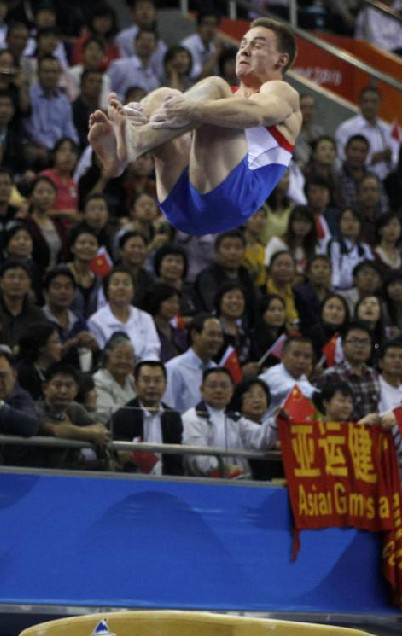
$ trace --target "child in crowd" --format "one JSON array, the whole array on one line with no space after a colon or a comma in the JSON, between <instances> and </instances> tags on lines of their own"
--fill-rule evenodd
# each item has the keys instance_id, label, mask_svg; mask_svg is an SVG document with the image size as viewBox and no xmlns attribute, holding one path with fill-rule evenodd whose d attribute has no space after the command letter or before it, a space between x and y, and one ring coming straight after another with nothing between
<instances>
[{"instance_id":1,"label":"child in crowd","mask_svg":"<svg viewBox=\"0 0 402 636\"><path fill-rule=\"evenodd\" d=\"M362 219L359 213L353 209L346 209L341 212L339 223L339 238L331 240L328 246L328 252L331 260L332 270L332 285L335 290L347 290L351 288L353 284L353 268L360 262L366 259L372 260L373 256L370 248L367 244L360 242L360 236L362 225Z\"/></svg>"}]
</instances>

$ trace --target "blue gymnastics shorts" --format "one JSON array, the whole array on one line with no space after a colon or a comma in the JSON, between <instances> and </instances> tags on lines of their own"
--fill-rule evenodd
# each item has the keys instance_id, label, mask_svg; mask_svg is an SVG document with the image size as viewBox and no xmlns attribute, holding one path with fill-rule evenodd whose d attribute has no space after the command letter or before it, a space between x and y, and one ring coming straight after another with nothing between
<instances>
[{"instance_id":1,"label":"blue gymnastics shorts","mask_svg":"<svg viewBox=\"0 0 402 636\"><path fill-rule=\"evenodd\" d=\"M211 191L204 194L199 193L190 182L188 168L186 168L166 199L158 205L162 211L172 225L184 233L192 235L201 235L223 232L243 225L251 215L261 207L288 167L282 164L272 163L257 169L249 170L247 155L234 169L221 184Z\"/></svg>"}]
</instances>

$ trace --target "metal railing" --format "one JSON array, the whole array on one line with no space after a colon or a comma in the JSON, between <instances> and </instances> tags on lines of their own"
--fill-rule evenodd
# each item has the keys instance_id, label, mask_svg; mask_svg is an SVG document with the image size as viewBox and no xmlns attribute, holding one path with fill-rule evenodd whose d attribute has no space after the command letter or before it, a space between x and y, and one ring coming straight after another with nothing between
<instances>
[{"instance_id":1,"label":"metal railing","mask_svg":"<svg viewBox=\"0 0 402 636\"><path fill-rule=\"evenodd\" d=\"M176 444L138 443L122 441L111 441L105 447L110 455L109 470L114 470L113 452L132 452L137 451L162 454L177 454L185 456L194 455L214 456L218 461L220 477L226 477L226 467L224 461L224 457L238 457L246 460L251 459L268 460L276 463L282 461L281 451L275 450L266 450L232 449L213 447L205 447ZM81 450L90 448L96 451L97 447L89 442L66 439L49 436L34 436L26 438L20 436L0 435L0 445L7 445L63 449Z\"/></svg>"},{"instance_id":2,"label":"metal railing","mask_svg":"<svg viewBox=\"0 0 402 636\"><path fill-rule=\"evenodd\" d=\"M365 72L372 77L387 84L402 92L402 82L382 72L357 58L346 51L340 50L335 46L296 26L297 20L297 4L294 0L290 0L290 22L289 26L294 34L343 61ZM228 12L230 19L236 19L236 14L235 7L241 7L260 16L273 17L280 22L280 19L250 2L249 0L227 0L229 8ZM188 12L188 0L180 0L180 9L184 12Z\"/></svg>"},{"instance_id":3,"label":"metal railing","mask_svg":"<svg viewBox=\"0 0 402 636\"><path fill-rule=\"evenodd\" d=\"M137 450L147 452L154 452L168 454L180 454L184 455L199 454L211 456L238 456L248 459L267 459L276 461L281 460L281 455L280 451L274 450L253 450L234 448L236 449L226 449L215 447L204 447L175 444L137 443L121 441L113 441L108 443L106 447L110 450L119 451L133 451ZM22 446L45 447L78 449L91 448L97 448L89 442L65 439L49 436L38 436L26 437L6 435L0 435L0 444L8 444Z\"/></svg>"},{"instance_id":4,"label":"metal railing","mask_svg":"<svg viewBox=\"0 0 402 636\"><path fill-rule=\"evenodd\" d=\"M364 0L364 4L369 7L373 8L387 16L399 22L402 22L402 15L395 9L389 6L387 6L382 3L375 0Z\"/></svg>"}]
</instances>

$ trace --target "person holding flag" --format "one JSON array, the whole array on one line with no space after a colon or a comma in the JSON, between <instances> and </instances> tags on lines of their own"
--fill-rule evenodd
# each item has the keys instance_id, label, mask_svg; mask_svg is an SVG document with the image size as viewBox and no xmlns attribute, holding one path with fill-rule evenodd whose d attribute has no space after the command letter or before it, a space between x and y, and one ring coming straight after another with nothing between
<instances>
[{"instance_id":1,"label":"person holding flag","mask_svg":"<svg viewBox=\"0 0 402 636\"><path fill-rule=\"evenodd\" d=\"M341 295L333 292L329 294L321 304L319 316L319 321L307 332L312 341L314 353L320 369L331 367L336 363L342 362L343 356L341 342L341 336L350 318L347 302Z\"/></svg>"},{"instance_id":2,"label":"person holding flag","mask_svg":"<svg viewBox=\"0 0 402 636\"><path fill-rule=\"evenodd\" d=\"M286 325L286 307L284 299L280 296L275 294L268 294L260 300L257 316L255 328L251 335L252 342L251 351L251 355L259 360L260 367L263 368L277 364L280 360L284 342L288 336Z\"/></svg>"},{"instance_id":3,"label":"person holding flag","mask_svg":"<svg viewBox=\"0 0 402 636\"><path fill-rule=\"evenodd\" d=\"M287 339L283 346L281 363L269 368L259 376L269 387L271 394L271 399L270 412L275 412L283 403L293 388L297 385L302 394L310 400L315 389L308 379L312 370L313 360L313 350L311 340L308 338L300 336L294 336Z\"/></svg>"}]
</instances>

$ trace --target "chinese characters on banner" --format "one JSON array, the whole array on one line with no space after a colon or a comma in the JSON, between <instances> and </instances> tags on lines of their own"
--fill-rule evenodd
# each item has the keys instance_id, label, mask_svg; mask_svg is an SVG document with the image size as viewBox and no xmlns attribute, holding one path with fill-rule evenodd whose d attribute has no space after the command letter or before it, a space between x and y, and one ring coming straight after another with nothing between
<instances>
[{"instance_id":1,"label":"chinese characters on banner","mask_svg":"<svg viewBox=\"0 0 402 636\"><path fill-rule=\"evenodd\" d=\"M295 540L296 553L298 548L298 531L302 529L315 529L329 527L353 527L359 529L384 532L383 561L383 570L394 591L394 602L402 608L402 534L399 472L392 434L379 427L371 427L345 422L325 422L318 420L313 407L296 386L283 406L288 417L278 416L278 426L285 472L296 531Z\"/></svg>"}]
</instances>

